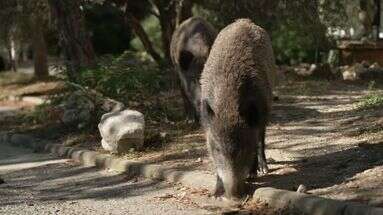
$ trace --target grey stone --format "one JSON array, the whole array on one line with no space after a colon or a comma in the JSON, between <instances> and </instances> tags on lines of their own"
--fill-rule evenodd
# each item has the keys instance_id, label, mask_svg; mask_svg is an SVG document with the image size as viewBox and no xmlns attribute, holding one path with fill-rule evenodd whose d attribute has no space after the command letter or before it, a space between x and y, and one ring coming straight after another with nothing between
<instances>
[{"instance_id":1,"label":"grey stone","mask_svg":"<svg viewBox=\"0 0 383 215\"><path fill-rule=\"evenodd\" d=\"M379 208L371 207L354 203L350 203L329 199L319 197L312 195L271 188L265 187L267 188L260 188L256 190L253 196L254 199L268 204L270 207L278 209L287 209L289 213L287 214L299 214L322 215L346 215L363 214L374 215L383 214L383 209Z\"/></svg>"},{"instance_id":2,"label":"grey stone","mask_svg":"<svg viewBox=\"0 0 383 215\"><path fill-rule=\"evenodd\" d=\"M381 65L380 67L379 63L376 62L374 63L368 67L370 68L368 69L381 69Z\"/></svg>"},{"instance_id":3,"label":"grey stone","mask_svg":"<svg viewBox=\"0 0 383 215\"><path fill-rule=\"evenodd\" d=\"M101 119L101 121L98 126L102 139L102 147L107 151L120 153L127 152L132 148L139 149L141 148L144 142L144 131L145 123L143 114L137 111L127 109L127 110L120 111L109 113L104 114Z\"/></svg>"},{"instance_id":4,"label":"grey stone","mask_svg":"<svg viewBox=\"0 0 383 215\"><path fill-rule=\"evenodd\" d=\"M360 76L361 74L366 72L366 68L361 64L357 63L350 67L346 67L342 72L343 80L348 81L353 81L360 80Z\"/></svg>"}]
</instances>

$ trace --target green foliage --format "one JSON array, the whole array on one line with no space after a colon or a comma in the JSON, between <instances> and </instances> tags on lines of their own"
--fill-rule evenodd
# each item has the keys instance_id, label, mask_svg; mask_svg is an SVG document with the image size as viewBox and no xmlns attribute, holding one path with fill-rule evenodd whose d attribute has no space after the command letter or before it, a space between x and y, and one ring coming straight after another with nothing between
<instances>
[{"instance_id":1,"label":"green foliage","mask_svg":"<svg viewBox=\"0 0 383 215\"><path fill-rule=\"evenodd\" d=\"M357 106L359 110L371 109L378 108L382 108L383 106L383 94L375 93L370 93L370 94L362 98L362 99L358 104Z\"/></svg>"},{"instance_id":2,"label":"green foliage","mask_svg":"<svg viewBox=\"0 0 383 215\"><path fill-rule=\"evenodd\" d=\"M201 0L196 2L197 4L193 10L194 14L203 17L212 23L218 28L220 29L233 22L239 18L248 18L252 19L255 23L269 30L270 30L273 24L277 20L274 12L278 9L279 0L270 1L266 0L239 0L235 1L219 0Z\"/></svg>"},{"instance_id":3,"label":"green foliage","mask_svg":"<svg viewBox=\"0 0 383 215\"><path fill-rule=\"evenodd\" d=\"M29 114L23 115L24 121L27 121L35 123L33 124L46 122L48 121L50 116L48 113L51 108L51 104L47 103L42 103L44 104L37 105L34 110L34 111L27 113Z\"/></svg>"},{"instance_id":4,"label":"green foliage","mask_svg":"<svg viewBox=\"0 0 383 215\"><path fill-rule=\"evenodd\" d=\"M289 63L292 59L296 61L301 62L310 58L310 54L312 47L312 41L301 32L300 32L293 26L282 25L280 28L272 32L272 36L273 40L272 41L275 55L277 62L284 63Z\"/></svg>"},{"instance_id":5,"label":"green foliage","mask_svg":"<svg viewBox=\"0 0 383 215\"><path fill-rule=\"evenodd\" d=\"M299 26L297 21L292 23L283 23L276 29L271 32L272 42L275 56L278 63L289 64L295 62L313 62L320 61L321 59L319 54L328 50L329 48L329 42L324 39L320 39L316 38L316 35L307 33L311 31L307 27L306 29ZM317 31L313 34L322 34Z\"/></svg>"},{"instance_id":6,"label":"green foliage","mask_svg":"<svg viewBox=\"0 0 383 215\"><path fill-rule=\"evenodd\" d=\"M363 110L370 109L379 108L383 107L383 94L375 91L376 86L376 82L374 81L370 81L368 85L368 90L371 92L367 94L369 95L364 96L361 100L357 105L357 109L359 110Z\"/></svg>"},{"instance_id":7,"label":"green foliage","mask_svg":"<svg viewBox=\"0 0 383 215\"><path fill-rule=\"evenodd\" d=\"M350 27L350 17L348 17L346 10L346 8L350 0L336 0L338 1L330 0L321 0L320 3L320 16L321 20L326 26L331 27Z\"/></svg>"},{"instance_id":8,"label":"green foliage","mask_svg":"<svg viewBox=\"0 0 383 215\"><path fill-rule=\"evenodd\" d=\"M274 1L260 0L246 0L230 1L220 0L218 1L199 1L193 10L194 14L203 17L209 21L215 26L220 29L231 23L236 19L241 18L249 18L258 25L266 29L269 33L273 42L273 46L278 63L286 64L293 62L313 62L320 61L320 52L327 52L330 47L330 42L326 36L326 28L320 20L320 5L318 1L306 0L286 1L278 0Z\"/></svg>"},{"instance_id":9,"label":"green foliage","mask_svg":"<svg viewBox=\"0 0 383 215\"><path fill-rule=\"evenodd\" d=\"M82 70L80 75L78 84L89 87L98 91L108 97L123 101L136 98L137 97L141 98L155 93L168 87L168 81L166 80L167 74L158 68L153 62L149 60L147 56L143 56L131 52L127 52L117 57L107 56L100 59L97 67L95 68Z\"/></svg>"}]
</instances>

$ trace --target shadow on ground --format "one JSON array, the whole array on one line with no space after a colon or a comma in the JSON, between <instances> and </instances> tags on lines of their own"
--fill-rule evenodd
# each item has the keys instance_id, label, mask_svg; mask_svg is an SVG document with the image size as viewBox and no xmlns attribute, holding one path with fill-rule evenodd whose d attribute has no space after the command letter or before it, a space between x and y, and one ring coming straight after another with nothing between
<instances>
[{"instance_id":1,"label":"shadow on ground","mask_svg":"<svg viewBox=\"0 0 383 215\"><path fill-rule=\"evenodd\" d=\"M2 177L7 183L0 185L0 195L2 199L0 202L0 206L16 204L20 204L33 201L75 200L82 199L102 199L125 198L133 196L143 195L144 193L169 187L157 181L129 178L123 174L109 173L105 171L101 171L94 167L81 167L69 161L65 162L53 163L15 171L6 173L2 173ZM5 161L0 166L0 168L11 163ZM25 191L31 194L24 195ZM51 161L55 161L52 157Z\"/></svg>"}]
</instances>

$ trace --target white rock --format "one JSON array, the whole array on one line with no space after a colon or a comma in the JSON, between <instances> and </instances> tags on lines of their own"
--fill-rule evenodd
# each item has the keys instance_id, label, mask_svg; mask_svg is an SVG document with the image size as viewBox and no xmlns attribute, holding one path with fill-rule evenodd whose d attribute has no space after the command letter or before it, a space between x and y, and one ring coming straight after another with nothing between
<instances>
[{"instance_id":1,"label":"white rock","mask_svg":"<svg viewBox=\"0 0 383 215\"><path fill-rule=\"evenodd\" d=\"M108 151L120 153L124 152L128 152L132 148L137 149L141 148L144 142L144 131L145 123L143 114L137 111L133 110L125 110L109 113L107 113L102 116L101 121L98 126L102 138L103 138L101 143L103 148Z\"/></svg>"},{"instance_id":2,"label":"white rock","mask_svg":"<svg viewBox=\"0 0 383 215\"><path fill-rule=\"evenodd\" d=\"M296 192L299 193L307 193L307 189L305 185L301 184L300 184Z\"/></svg>"},{"instance_id":3,"label":"white rock","mask_svg":"<svg viewBox=\"0 0 383 215\"><path fill-rule=\"evenodd\" d=\"M373 69L379 69L382 67L379 65L380 64L376 62L374 63L368 68Z\"/></svg>"},{"instance_id":4,"label":"white rock","mask_svg":"<svg viewBox=\"0 0 383 215\"><path fill-rule=\"evenodd\" d=\"M318 66L315 64L311 64L309 69L309 73L311 76L314 72L314 71L318 69Z\"/></svg>"},{"instance_id":5,"label":"white rock","mask_svg":"<svg viewBox=\"0 0 383 215\"><path fill-rule=\"evenodd\" d=\"M360 75L365 72L366 72L366 70L362 64L356 63L356 64L352 66L347 68L342 72L343 80L353 81L358 80L360 79Z\"/></svg>"}]
</instances>

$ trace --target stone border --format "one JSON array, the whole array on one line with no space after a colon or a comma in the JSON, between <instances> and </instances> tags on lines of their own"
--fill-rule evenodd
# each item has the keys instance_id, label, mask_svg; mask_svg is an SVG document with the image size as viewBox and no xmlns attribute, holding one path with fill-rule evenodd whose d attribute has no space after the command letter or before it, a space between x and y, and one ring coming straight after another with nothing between
<instances>
[{"instance_id":1,"label":"stone border","mask_svg":"<svg viewBox=\"0 0 383 215\"><path fill-rule=\"evenodd\" d=\"M213 183L215 178L213 175L201 173L200 171L181 171L174 169L164 168L163 166L154 164L147 164L114 157L109 155L98 153L94 151L78 149L71 147L67 147L57 144L47 144L44 150L62 157L70 158L86 166L94 166L128 174L130 176L142 176L148 178L159 180L164 180L175 183L181 183L187 186L200 188L204 189L213 190L215 184Z\"/></svg>"},{"instance_id":2,"label":"stone border","mask_svg":"<svg viewBox=\"0 0 383 215\"><path fill-rule=\"evenodd\" d=\"M328 199L307 194L265 187L266 188L258 188L253 195L253 199L267 204L269 207L282 210L283 212L288 214L321 215L383 215L383 208L373 207L356 203L339 201L339 200Z\"/></svg>"},{"instance_id":3,"label":"stone border","mask_svg":"<svg viewBox=\"0 0 383 215\"><path fill-rule=\"evenodd\" d=\"M83 165L109 169L133 176L142 176L148 178L159 180L165 180L174 183L180 183L189 187L212 191L215 186L215 176L198 171L182 171L164 167L160 165L136 162L114 157L110 155L103 154L93 151L63 146L59 144L52 144L32 137L24 134L9 134L6 132L0 132L0 143L7 143L14 146L20 146L32 149L37 152L44 151L63 157L71 159ZM287 214L328 215L383 215L383 209L355 203L329 199L301 193L265 187L266 188L258 188L253 195L253 201L263 202L274 209L287 210Z\"/></svg>"}]
</instances>

